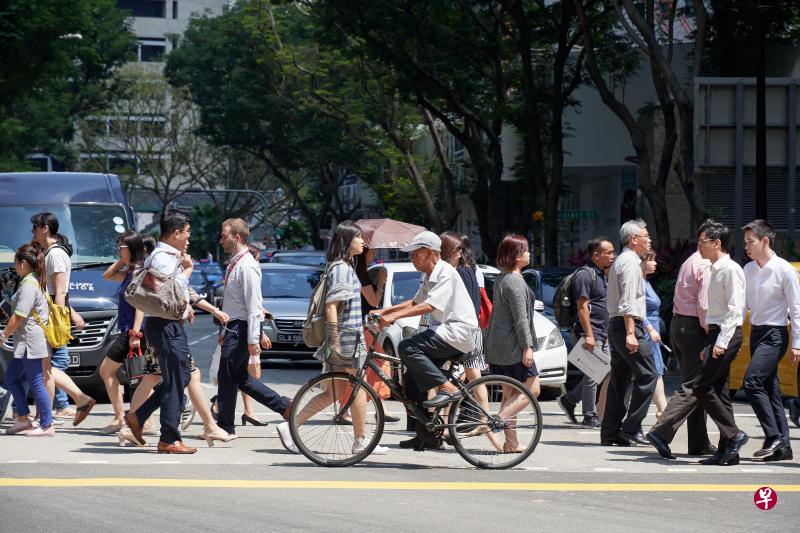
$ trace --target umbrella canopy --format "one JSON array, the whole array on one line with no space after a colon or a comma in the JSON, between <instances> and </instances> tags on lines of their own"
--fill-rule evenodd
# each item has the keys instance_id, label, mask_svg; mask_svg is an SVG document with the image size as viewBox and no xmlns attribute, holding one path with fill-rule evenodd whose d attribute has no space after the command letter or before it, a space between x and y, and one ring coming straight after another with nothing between
<instances>
[{"instance_id":1,"label":"umbrella canopy","mask_svg":"<svg viewBox=\"0 0 800 533\"><path fill-rule=\"evenodd\" d=\"M412 240L414 236L421 232L426 230L426 228L416 225L385 218L386 219L361 219L355 222L362 230L362 235L366 241L366 245L371 249L386 248L397 248L408 245Z\"/></svg>"}]
</instances>

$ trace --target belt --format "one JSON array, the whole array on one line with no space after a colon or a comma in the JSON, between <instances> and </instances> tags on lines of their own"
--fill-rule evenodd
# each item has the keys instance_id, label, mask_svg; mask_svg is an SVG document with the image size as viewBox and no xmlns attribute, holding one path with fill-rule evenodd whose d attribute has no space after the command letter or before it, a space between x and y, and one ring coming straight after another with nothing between
<instances>
[{"instance_id":1,"label":"belt","mask_svg":"<svg viewBox=\"0 0 800 533\"><path fill-rule=\"evenodd\" d=\"M689 315L685 315L678 313L673 313L673 316L676 317L686 318L690 319L694 319L699 320L699 317L695 315L696 316Z\"/></svg>"}]
</instances>

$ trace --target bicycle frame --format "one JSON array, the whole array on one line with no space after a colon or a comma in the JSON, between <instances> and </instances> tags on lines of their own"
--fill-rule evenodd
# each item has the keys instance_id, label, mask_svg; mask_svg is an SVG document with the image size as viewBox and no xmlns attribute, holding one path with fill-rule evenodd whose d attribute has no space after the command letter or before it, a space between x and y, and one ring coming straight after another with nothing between
<instances>
[{"instance_id":1,"label":"bicycle frame","mask_svg":"<svg viewBox=\"0 0 800 533\"><path fill-rule=\"evenodd\" d=\"M413 417L425 427L431 433L453 427L458 427L459 424L435 423L440 411L450 404L436 408L432 415L428 415L427 411L421 408L415 401L407 399L403 390L383 370L373 359L383 360L399 364L403 363L400 358L379 352L375 350L378 336L377 332L370 330L373 334L373 341L367 352L366 358L355 377L356 383L346 401L335 416L334 420L338 421L343 419L355 399L356 391L360 385L364 383L367 368L372 369L375 373L388 387L393 397L401 401ZM464 399L470 401L489 419L493 418L467 389L461 381L452 375L452 370L455 363L451 362L450 366L445 372L446 378L459 389Z\"/></svg>"}]
</instances>

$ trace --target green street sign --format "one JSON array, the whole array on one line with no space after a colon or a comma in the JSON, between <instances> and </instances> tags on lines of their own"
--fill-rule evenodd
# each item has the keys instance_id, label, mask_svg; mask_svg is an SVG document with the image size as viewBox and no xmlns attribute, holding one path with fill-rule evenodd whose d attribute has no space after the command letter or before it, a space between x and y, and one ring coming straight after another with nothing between
<instances>
[{"instance_id":1,"label":"green street sign","mask_svg":"<svg viewBox=\"0 0 800 533\"><path fill-rule=\"evenodd\" d=\"M562 220L582 220L597 219L598 215L596 210L566 210L562 211L557 211L557 219Z\"/></svg>"}]
</instances>

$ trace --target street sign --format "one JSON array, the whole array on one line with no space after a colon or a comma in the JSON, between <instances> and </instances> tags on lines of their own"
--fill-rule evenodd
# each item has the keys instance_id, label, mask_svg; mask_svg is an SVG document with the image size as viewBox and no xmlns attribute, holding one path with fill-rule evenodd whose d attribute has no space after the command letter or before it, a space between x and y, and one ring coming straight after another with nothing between
<instances>
[{"instance_id":1,"label":"street sign","mask_svg":"<svg viewBox=\"0 0 800 533\"><path fill-rule=\"evenodd\" d=\"M562 220L578 220L597 219L598 215L596 210L566 210L562 211L557 211L557 219Z\"/></svg>"}]
</instances>

